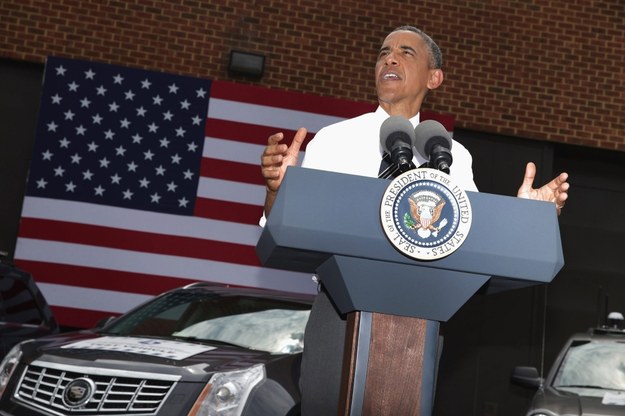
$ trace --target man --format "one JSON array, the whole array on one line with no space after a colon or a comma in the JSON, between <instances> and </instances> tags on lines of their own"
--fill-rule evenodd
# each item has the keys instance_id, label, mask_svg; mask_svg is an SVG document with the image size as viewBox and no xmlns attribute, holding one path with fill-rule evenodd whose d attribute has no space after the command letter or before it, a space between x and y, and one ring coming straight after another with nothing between
<instances>
[{"instance_id":1,"label":"man","mask_svg":"<svg viewBox=\"0 0 625 416\"><path fill-rule=\"evenodd\" d=\"M381 123L390 116L402 116L411 121L414 127L418 124L421 106L428 92L440 86L443 81L442 56L439 48L430 37L418 29L410 26L401 26L391 32L385 39L380 49L375 68L375 78L379 107L374 113L370 113L323 128L319 131L308 145L302 166L319 169L365 176L377 177L382 153L379 142L379 134ZM302 373L302 414L314 416L337 415L339 397L343 346L345 329L344 317L339 316L325 293L322 289L315 302L307 328ZM298 153L307 131L300 127L290 145L282 143L284 137L281 132L271 136L261 158L261 170L266 182L265 214L269 215L287 167L297 164ZM536 167L531 161L527 166L524 178L516 196L520 197L553 202L559 214L567 199L569 186L566 173L562 173L547 184L537 189L532 188ZM454 141L452 147L453 162L450 173L455 183L469 191L477 190L473 180L471 155L462 145ZM415 166L420 166L424 161L418 153L414 159Z\"/></svg>"}]
</instances>

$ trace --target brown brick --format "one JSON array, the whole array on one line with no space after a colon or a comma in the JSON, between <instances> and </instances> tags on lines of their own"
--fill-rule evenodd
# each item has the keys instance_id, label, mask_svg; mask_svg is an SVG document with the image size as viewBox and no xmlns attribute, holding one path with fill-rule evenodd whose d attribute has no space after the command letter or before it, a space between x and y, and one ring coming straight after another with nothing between
<instances>
[{"instance_id":1,"label":"brown brick","mask_svg":"<svg viewBox=\"0 0 625 416\"><path fill-rule=\"evenodd\" d=\"M430 95L425 105L438 111L456 114L458 126L481 131L625 151L625 75L621 68L625 67L625 18L623 6L612 0L598 0L592 4L520 2L458 2L450 0L411 2L384 2L383 6L363 7L363 1L333 0L280 0L251 2L243 0L185 1L183 5L171 0L113 0L105 3L70 0L4 0L0 5L0 16L5 26L0 31L0 57L38 62L53 54L217 79L229 79L240 82L363 101L374 101L373 70L377 48L388 31L401 24L418 24L439 43L445 55L446 81L441 89ZM260 82L230 77L226 72L227 53L232 47L266 54L268 59L265 77ZM396 16L413 16L414 21L406 21Z\"/></svg>"}]
</instances>

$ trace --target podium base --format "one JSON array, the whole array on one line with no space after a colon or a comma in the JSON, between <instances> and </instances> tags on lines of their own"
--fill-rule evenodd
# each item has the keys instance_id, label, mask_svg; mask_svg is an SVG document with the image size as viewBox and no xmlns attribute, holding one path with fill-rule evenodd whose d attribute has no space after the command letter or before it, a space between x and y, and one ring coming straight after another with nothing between
<instances>
[{"instance_id":1,"label":"podium base","mask_svg":"<svg viewBox=\"0 0 625 416\"><path fill-rule=\"evenodd\" d=\"M439 350L439 322L424 319L367 312L353 312L348 315L345 352L339 413L340 416L393 416L397 415L416 416L428 416L432 414Z\"/></svg>"}]
</instances>

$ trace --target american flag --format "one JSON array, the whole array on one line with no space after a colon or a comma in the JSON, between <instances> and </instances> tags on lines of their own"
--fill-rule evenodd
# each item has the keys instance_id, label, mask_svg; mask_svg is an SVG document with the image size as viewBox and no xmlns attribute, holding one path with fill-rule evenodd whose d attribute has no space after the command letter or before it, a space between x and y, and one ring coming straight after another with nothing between
<instances>
[{"instance_id":1,"label":"american flag","mask_svg":"<svg viewBox=\"0 0 625 416\"><path fill-rule=\"evenodd\" d=\"M298 127L308 127L310 137L323 126L375 109L369 104L220 81L188 77L91 62L49 57L46 64L35 142L15 255L16 264L33 275L62 326L89 327L102 317L119 314L165 290L196 281L202 281L312 293L316 289L309 275L261 267L254 251L261 230L258 225L264 199L264 185L259 169L260 157L268 136L280 130L290 139Z\"/></svg>"}]
</instances>

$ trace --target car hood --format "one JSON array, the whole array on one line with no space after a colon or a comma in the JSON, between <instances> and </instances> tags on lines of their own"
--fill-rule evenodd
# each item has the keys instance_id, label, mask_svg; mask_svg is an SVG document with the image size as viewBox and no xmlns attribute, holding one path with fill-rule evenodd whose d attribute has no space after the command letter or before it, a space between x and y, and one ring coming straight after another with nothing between
<instances>
[{"instance_id":1,"label":"car hood","mask_svg":"<svg viewBox=\"0 0 625 416\"><path fill-rule=\"evenodd\" d=\"M23 346L23 362L28 364L37 361L84 366L114 368L126 370L147 371L175 374L202 380L217 371L229 371L247 367L259 363L265 363L279 357L263 351L256 351L217 343L201 342L189 342L163 338L102 335L89 331L82 331L77 333L62 334L40 338Z\"/></svg>"},{"instance_id":2,"label":"car hood","mask_svg":"<svg viewBox=\"0 0 625 416\"><path fill-rule=\"evenodd\" d=\"M593 393L599 397L594 397L579 395L574 393L561 391L552 388L548 388L536 395L532 406L533 412L540 409L547 409L558 414L586 416L586 415L603 416L621 415L625 414L625 392L605 391L599 396L595 389Z\"/></svg>"}]
</instances>

